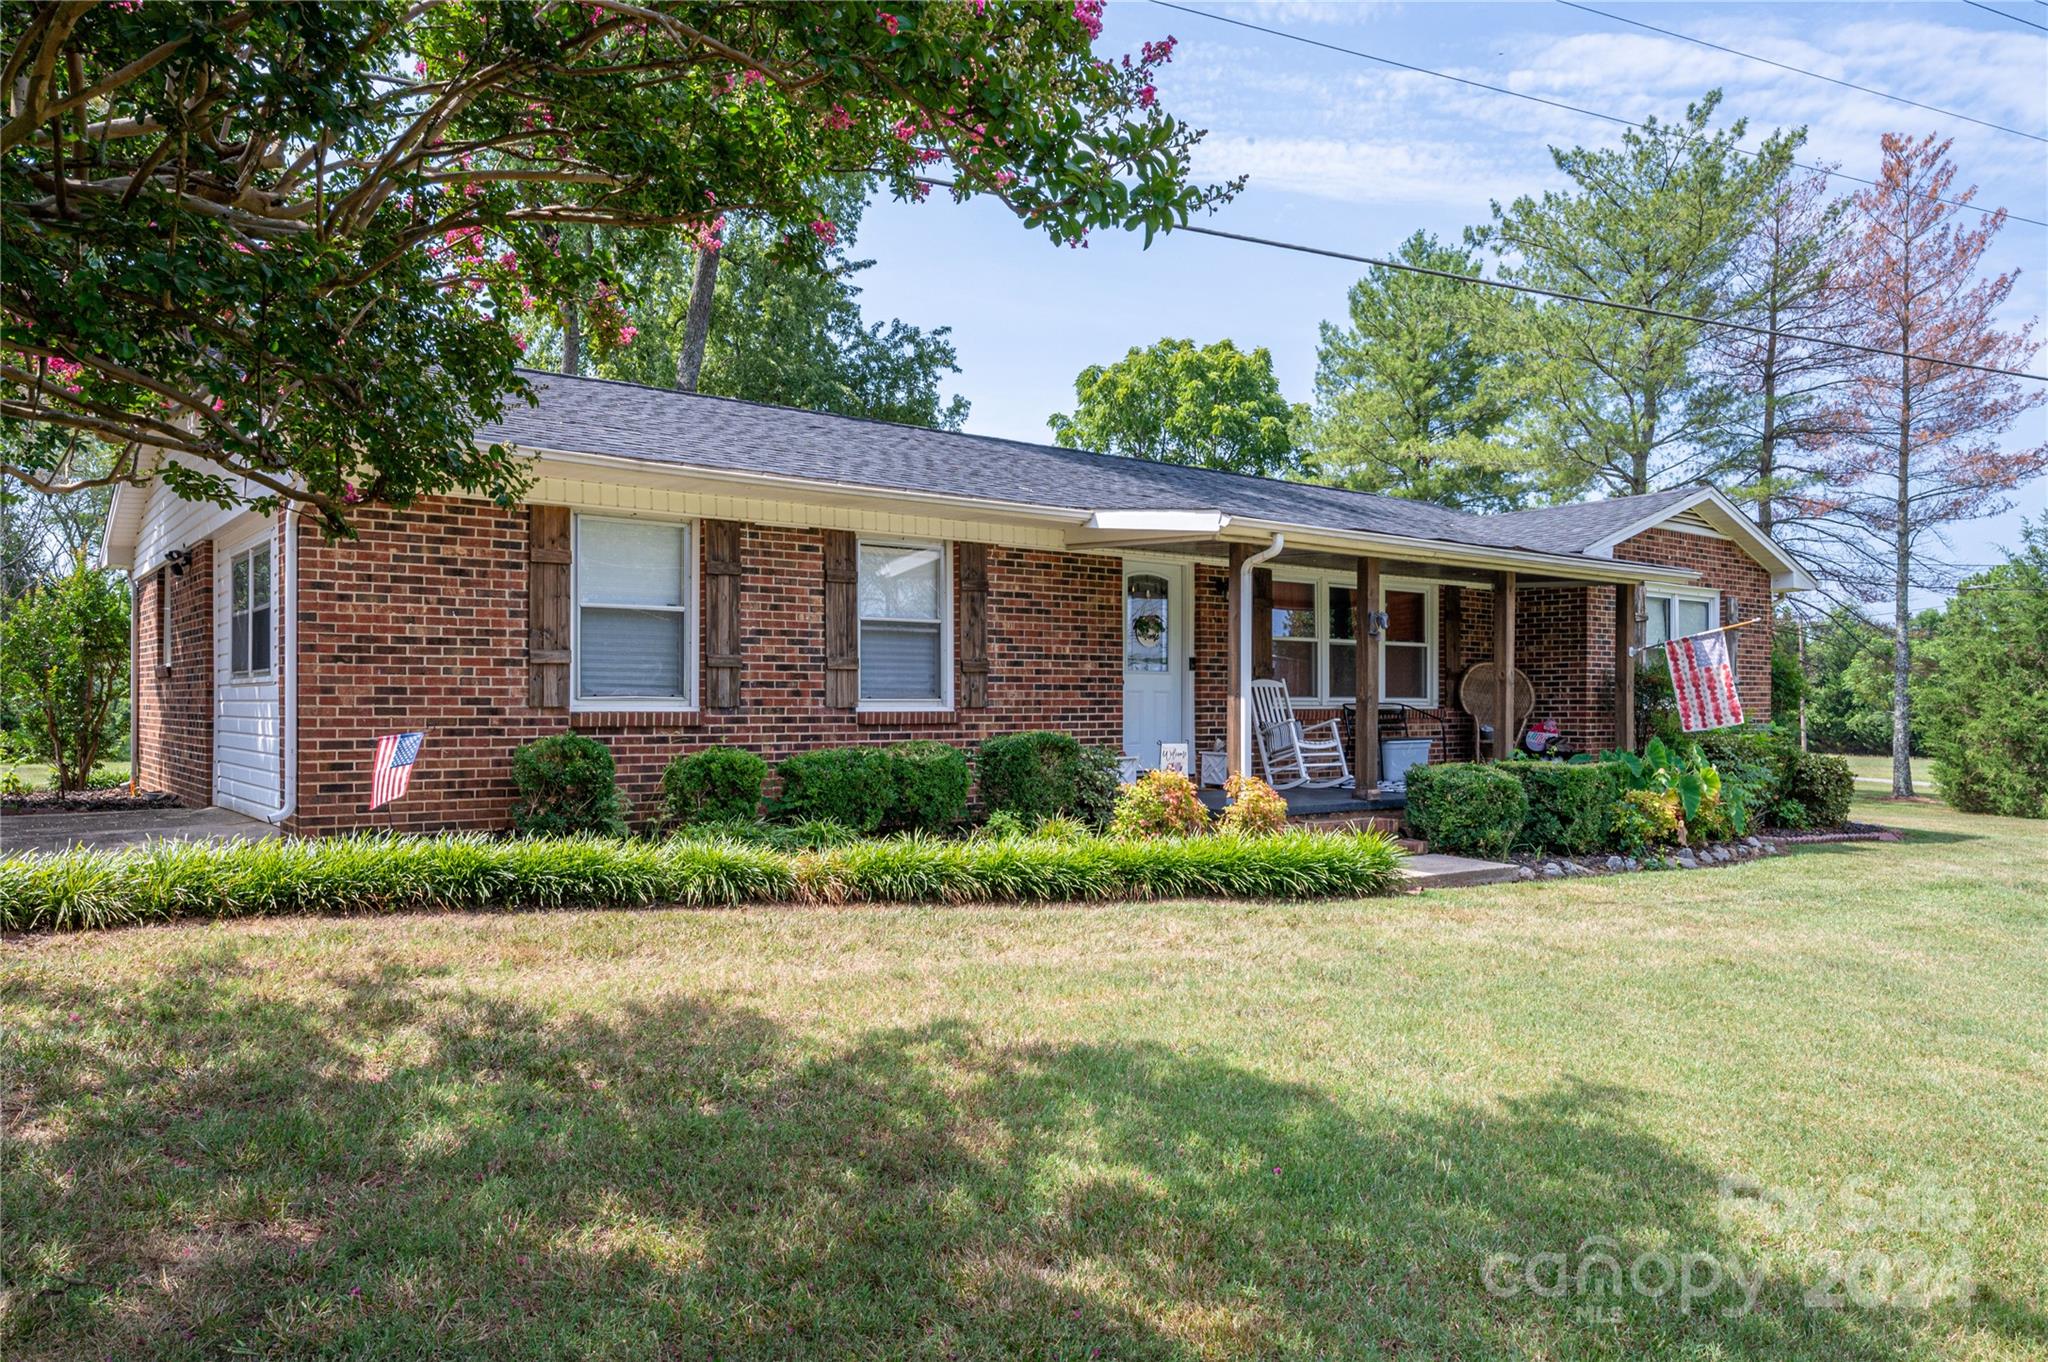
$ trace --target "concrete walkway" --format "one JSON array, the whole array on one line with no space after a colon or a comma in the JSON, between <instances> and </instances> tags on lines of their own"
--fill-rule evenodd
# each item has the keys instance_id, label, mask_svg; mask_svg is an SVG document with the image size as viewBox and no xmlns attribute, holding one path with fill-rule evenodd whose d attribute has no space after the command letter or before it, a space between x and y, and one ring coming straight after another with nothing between
<instances>
[{"instance_id":1,"label":"concrete walkway","mask_svg":"<svg viewBox=\"0 0 2048 1362\"><path fill-rule=\"evenodd\" d=\"M136 845L158 840L259 841L279 835L276 825L216 806L200 809L174 808L8 815L0 817L0 855L58 851L77 846L108 848Z\"/></svg>"},{"instance_id":2,"label":"concrete walkway","mask_svg":"<svg viewBox=\"0 0 2048 1362\"><path fill-rule=\"evenodd\" d=\"M1500 883L1517 879L1516 865L1464 857L1430 853L1407 857L1401 871L1411 889L1445 888Z\"/></svg>"}]
</instances>

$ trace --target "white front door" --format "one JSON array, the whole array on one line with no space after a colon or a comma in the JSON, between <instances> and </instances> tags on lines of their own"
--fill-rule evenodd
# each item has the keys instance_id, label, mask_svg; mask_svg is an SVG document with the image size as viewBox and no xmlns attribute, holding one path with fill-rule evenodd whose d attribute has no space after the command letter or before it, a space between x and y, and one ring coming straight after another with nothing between
<instances>
[{"instance_id":1,"label":"white front door","mask_svg":"<svg viewBox=\"0 0 2048 1362\"><path fill-rule=\"evenodd\" d=\"M1127 560L1124 575L1123 643L1124 655L1124 752L1146 770L1157 767L1161 742L1191 743L1191 697L1188 686L1192 633L1185 565Z\"/></svg>"}]
</instances>

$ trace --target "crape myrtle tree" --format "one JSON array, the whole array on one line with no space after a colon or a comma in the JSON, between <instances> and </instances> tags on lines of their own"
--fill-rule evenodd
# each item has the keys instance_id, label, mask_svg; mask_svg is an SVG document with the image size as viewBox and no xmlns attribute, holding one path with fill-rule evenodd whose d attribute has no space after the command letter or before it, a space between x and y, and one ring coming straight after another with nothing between
<instances>
[{"instance_id":1,"label":"crape myrtle tree","mask_svg":"<svg viewBox=\"0 0 2048 1362\"><path fill-rule=\"evenodd\" d=\"M526 392L512 320L532 309L573 307L583 342L601 353L626 326L622 258L653 230L711 235L728 212L768 225L790 259L819 259L837 235L818 188L829 176L857 176L911 199L942 173L956 196L994 195L1054 243L1077 244L1094 229L1169 230L1238 188L1191 182L1190 153L1199 135L1159 107L1151 75L1172 53L1170 38L1124 60L1097 59L1101 0L983 0L911 6L521 0L335 4L58 1L1 8L0 293L0 415L18 435L1 470L45 491L133 477L145 449L169 451L166 481L184 497L302 503L342 533L354 501L400 502L457 489L510 499L524 482L512 450L474 445L472 432ZM66 459L73 432L99 437L122 451L113 469L82 476Z\"/></svg>"}]
</instances>

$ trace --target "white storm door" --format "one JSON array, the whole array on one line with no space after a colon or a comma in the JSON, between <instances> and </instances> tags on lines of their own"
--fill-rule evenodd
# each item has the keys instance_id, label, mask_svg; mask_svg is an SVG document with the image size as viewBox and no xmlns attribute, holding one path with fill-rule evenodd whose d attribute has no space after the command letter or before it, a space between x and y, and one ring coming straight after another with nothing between
<instances>
[{"instance_id":1,"label":"white storm door","mask_svg":"<svg viewBox=\"0 0 2048 1362\"><path fill-rule=\"evenodd\" d=\"M1126 561L1124 574L1123 629L1124 683L1124 752L1146 770L1157 767L1161 742L1191 742L1188 664L1192 650L1186 568L1179 564Z\"/></svg>"}]
</instances>

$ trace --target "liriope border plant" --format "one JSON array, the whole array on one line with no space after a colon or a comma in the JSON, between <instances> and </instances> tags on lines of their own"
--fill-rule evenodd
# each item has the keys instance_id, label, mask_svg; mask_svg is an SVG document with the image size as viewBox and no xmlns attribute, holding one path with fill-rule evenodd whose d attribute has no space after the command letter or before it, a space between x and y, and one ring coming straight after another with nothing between
<instances>
[{"instance_id":1,"label":"liriope border plant","mask_svg":"<svg viewBox=\"0 0 2048 1362\"><path fill-rule=\"evenodd\" d=\"M655 843L592 837L509 839L457 834L424 837L359 836L236 844L164 843L119 850L86 849L0 860L0 930L71 930L172 920L308 913L363 914L424 911L770 904L1042 902L1199 897L1283 899L1384 894L1398 888L1400 852L1390 839L1371 833L1292 832L1262 837L1223 835L1145 840L1031 836L956 841L913 835L802 849L742 840L712 832Z\"/></svg>"}]
</instances>

